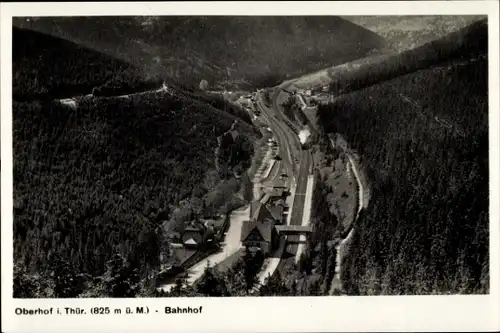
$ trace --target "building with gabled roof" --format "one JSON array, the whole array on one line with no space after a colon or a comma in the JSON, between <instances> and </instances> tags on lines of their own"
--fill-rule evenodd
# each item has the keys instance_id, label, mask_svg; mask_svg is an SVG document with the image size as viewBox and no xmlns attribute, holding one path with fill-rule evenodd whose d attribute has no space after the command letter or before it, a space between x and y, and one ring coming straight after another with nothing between
<instances>
[{"instance_id":1,"label":"building with gabled roof","mask_svg":"<svg viewBox=\"0 0 500 333\"><path fill-rule=\"evenodd\" d=\"M285 191L288 191L286 179L274 179L263 183L264 189L264 195L258 200L251 202L250 207L250 215L248 221L244 221L242 225L241 240L242 244L248 249L253 248L258 248L262 251L264 255L268 255L270 251L279 245L279 235L276 226L283 226L284 216L284 211L288 208L285 202L284 197Z\"/></svg>"},{"instance_id":2,"label":"building with gabled roof","mask_svg":"<svg viewBox=\"0 0 500 333\"><path fill-rule=\"evenodd\" d=\"M195 247L199 245L198 239L197 241L196 239L192 237L190 238L186 238L185 242L184 240L184 245L187 247Z\"/></svg>"},{"instance_id":3,"label":"building with gabled roof","mask_svg":"<svg viewBox=\"0 0 500 333\"><path fill-rule=\"evenodd\" d=\"M263 191L265 194L264 198L266 198L264 203L271 204L276 201L284 198L285 195L288 190L287 183L286 179L274 179L276 180L268 181L263 183L264 188Z\"/></svg>"},{"instance_id":4,"label":"building with gabled roof","mask_svg":"<svg viewBox=\"0 0 500 333\"><path fill-rule=\"evenodd\" d=\"M271 232L273 225L270 220L260 221L251 220L243 225L241 237L243 241L248 240L250 235L252 240L264 241L267 242L271 242L271 236L272 236Z\"/></svg>"},{"instance_id":5,"label":"building with gabled roof","mask_svg":"<svg viewBox=\"0 0 500 333\"><path fill-rule=\"evenodd\" d=\"M192 222L186 226L182 234L182 242L185 248L195 248L206 242L214 237L215 232L213 226L205 226L205 224Z\"/></svg>"},{"instance_id":6,"label":"building with gabled roof","mask_svg":"<svg viewBox=\"0 0 500 333\"><path fill-rule=\"evenodd\" d=\"M250 208L250 220L243 222L241 236L241 243L248 248L254 247L259 248L266 256L278 243L278 236L274 226L277 224L281 224L283 220L283 208L280 206L267 205L258 200L251 203Z\"/></svg>"},{"instance_id":7,"label":"building with gabled roof","mask_svg":"<svg viewBox=\"0 0 500 333\"><path fill-rule=\"evenodd\" d=\"M254 247L260 249L264 255L268 255L270 252L276 245L278 237L277 238L277 233L274 227L274 221L271 219L266 219L262 221L257 220L253 220L245 221L242 226L241 240L243 245L248 248L252 248Z\"/></svg>"},{"instance_id":8,"label":"building with gabled roof","mask_svg":"<svg viewBox=\"0 0 500 333\"><path fill-rule=\"evenodd\" d=\"M281 223L283 210L282 208L274 205L268 205L264 204L260 201L255 201L251 204L250 211L250 219L252 220L263 221L269 219L277 223Z\"/></svg>"}]
</instances>

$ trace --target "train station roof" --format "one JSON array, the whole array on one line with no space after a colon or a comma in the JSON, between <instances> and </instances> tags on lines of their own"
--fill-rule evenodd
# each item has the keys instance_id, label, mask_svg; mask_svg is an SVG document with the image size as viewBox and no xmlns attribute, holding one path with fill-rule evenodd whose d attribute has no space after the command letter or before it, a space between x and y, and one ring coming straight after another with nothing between
<instances>
[{"instance_id":1,"label":"train station roof","mask_svg":"<svg viewBox=\"0 0 500 333\"><path fill-rule=\"evenodd\" d=\"M253 238L262 240L266 242L271 242L273 222L267 219L263 221L249 220L251 221L245 221L242 226L241 241L245 241L252 234Z\"/></svg>"},{"instance_id":2,"label":"train station roof","mask_svg":"<svg viewBox=\"0 0 500 333\"><path fill-rule=\"evenodd\" d=\"M279 234L280 233L307 233L312 232L312 226L310 225L305 226L299 225L276 225L275 227Z\"/></svg>"}]
</instances>

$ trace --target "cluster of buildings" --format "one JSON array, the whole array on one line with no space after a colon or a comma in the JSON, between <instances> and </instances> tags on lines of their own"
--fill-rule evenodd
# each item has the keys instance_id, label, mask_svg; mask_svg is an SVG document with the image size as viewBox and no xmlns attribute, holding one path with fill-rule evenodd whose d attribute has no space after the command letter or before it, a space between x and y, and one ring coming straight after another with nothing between
<instances>
[{"instance_id":1,"label":"cluster of buildings","mask_svg":"<svg viewBox=\"0 0 500 333\"><path fill-rule=\"evenodd\" d=\"M171 251L171 255L174 261L166 265L162 265L161 279L168 279L183 273L185 268L194 264L203 257L200 253L205 253L209 252L215 248L216 241L220 236L220 234L224 227L226 218L223 214L217 217L191 221L181 232L174 231L169 234ZM166 259L162 253L159 258L162 260ZM172 261L172 258L167 259Z\"/></svg>"},{"instance_id":2,"label":"cluster of buildings","mask_svg":"<svg viewBox=\"0 0 500 333\"><path fill-rule=\"evenodd\" d=\"M312 87L314 88L306 89L298 89L296 92L296 93L301 94L305 96L310 97L324 93L328 93L330 88L329 85L323 85L325 86Z\"/></svg>"},{"instance_id":3,"label":"cluster of buildings","mask_svg":"<svg viewBox=\"0 0 500 333\"><path fill-rule=\"evenodd\" d=\"M241 232L241 244L254 253L260 251L263 255L268 256L274 249L278 248L280 240L280 234L279 227L286 225L286 218L289 208L285 200L289 194L289 190L286 177L274 180L263 183L263 193L260 199L253 201L250 205L250 212L249 219L243 222ZM190 263L193 256L200 248L209 245L217 239L226 222L225 215L211 219L205 219L193 221L188 224L181 233L173 232L170 236L172 237L171 242L173 253L179 263L170 269Z\"/></svg>"},{"instance_id":4,"label":"cluster of buildings","mask_svg":"<svg viewBox=\"0 0 500 333\"><path fill-rule=\"evenodd\" d=\"M214 240L222 227L223 229L225 217L221 215L220 217L211 219L193 220L186 226L182 232L173 232L170 234L171 242L174 246L192 250L196 250L201 245L214 241Z\"/></svg>"},{"instance_id":5,"label":"cluster of buildings","mask_svg":"<svg viewBox=\"0 0 500 333\"><path fill-rule=\"evenodd\" d=\"M289 208L285 200L289 194L289 190L286 177L269 181L263 183L263 192L262 197L258 200L253 201L250 205L250 216L249 220L243 222L241 233L241 241L243 245L252 250L260 250L266 255L279 244L279 238L277 234L276 226L286 224L286 218ZM184 229L182 233L172 233L173 238L175 238L178 245L190 250L196 250L201 245L213 241L218 233L224 226L224 216L217 218L190 222Z\"/></svg>"}]
</instances>

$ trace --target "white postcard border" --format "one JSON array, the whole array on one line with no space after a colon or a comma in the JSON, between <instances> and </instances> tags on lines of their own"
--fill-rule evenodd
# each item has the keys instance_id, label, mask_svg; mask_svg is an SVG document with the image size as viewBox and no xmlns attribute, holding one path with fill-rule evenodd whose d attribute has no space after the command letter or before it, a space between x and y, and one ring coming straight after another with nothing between
<instances>
[{"instance_id":1,"label":"white postcard border","mask_svg":"<svg viewBox=\"0 0 500 333\"><path fill-rule=\"evenodd\" d=\"M1 3L1 158L2 304L2 332L77 332L100 331L136 332L140 331L155 332L199 331L204 332L247 332L384 331L394 330L407 331L476 331L500 329L500 301L499 212L499 119L499 7L497 1L416 1L354 2L279 2L117 3ZM47 299L25 300L12 298L13 245L12 240L12 75L11 68L12 16L163 15L392 15L488 15L489 33L489 46L490 196L490 296L419 296L333 297L228 298L99 299ZM62 309L66 306L89 308L97 306L108 306L112 308L147 306L152 313L143 317L119 315L43 316L21 316L14 313L16 307L50 307ZM203 307L200 314L165 315L165 306L178 306Z\"/></svg>"}]
</instances>

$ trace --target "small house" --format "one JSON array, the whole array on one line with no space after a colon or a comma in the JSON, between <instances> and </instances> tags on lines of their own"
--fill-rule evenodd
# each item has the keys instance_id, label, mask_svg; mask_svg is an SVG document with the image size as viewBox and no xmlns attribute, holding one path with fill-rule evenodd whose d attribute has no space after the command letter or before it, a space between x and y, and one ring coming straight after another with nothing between
<instances>
[{"instance_id":1,"label":"small house","mask_svg":"<svg viewBox=\"0 0 500 333\"><path fill-rule=\"evenodd\" d=\"M206 229L203 225L194 223L192 223L185 227L182 237L182 242L186 248L193 248L197 247L201 244L203 243L204 238L206 230Z\"/></svg>"}]
</instances>

